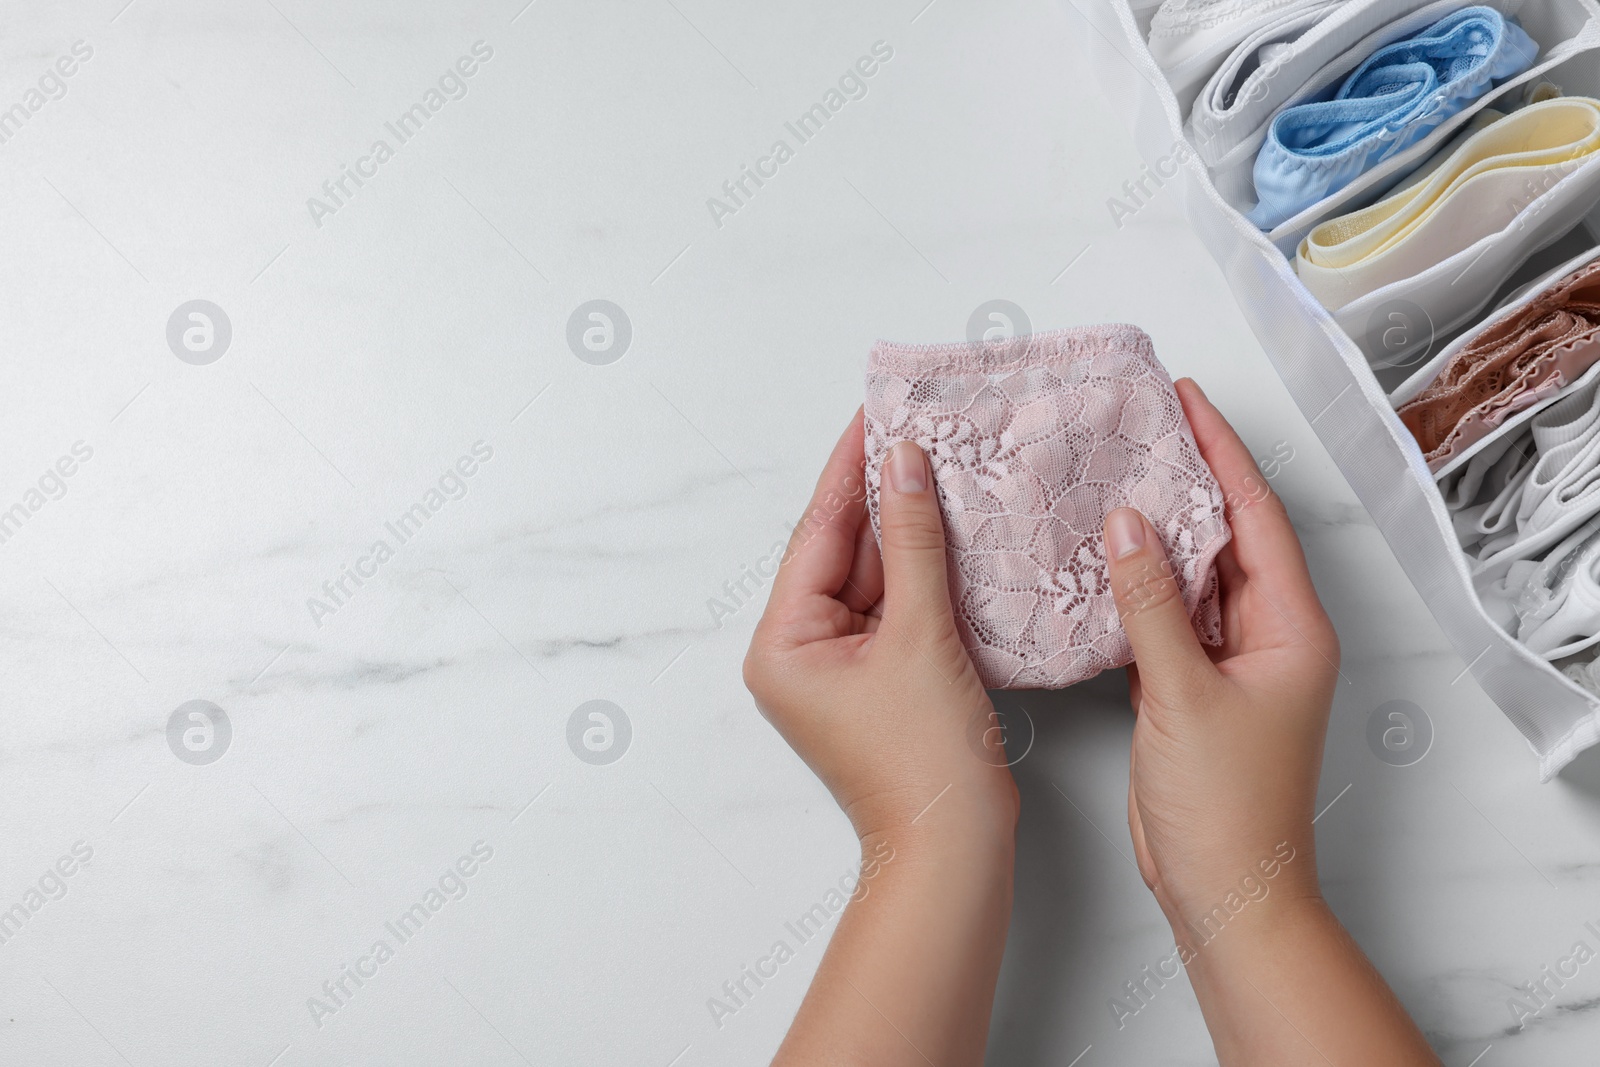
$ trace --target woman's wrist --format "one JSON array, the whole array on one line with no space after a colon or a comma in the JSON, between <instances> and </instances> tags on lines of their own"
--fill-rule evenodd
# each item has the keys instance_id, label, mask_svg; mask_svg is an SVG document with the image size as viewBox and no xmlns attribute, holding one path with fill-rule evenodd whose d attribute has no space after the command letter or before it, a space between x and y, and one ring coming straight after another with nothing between
<instances>
[{"instance_id":1,"label":"woman's wrist","mask_svg":"<svg viewBox=\"0 0 1600 1067\"><path fill-rule=\"evenodd\" d=\"M851 815L878 817L875 828L862 831L860 876L777 1063L980 1063L1013 900L1015 815L1007 816L1005 805L961 801L961 786L953 784L949 791L912 809L888 800Z\"/></svg>"},{"instance_id":2,"label":"woman's wrist","mask_svg":"<svg viewBox=\"0 0 1600 1067\"><path fill-rule=\"evenodd\" d=\"M1175 940L1192 981L1199 982L1218 970L1248 965L1252 962L1290 948L1308 932L1335 920L1318 890L1286 885L1260 900L1233 901L1233 908L1224 903L1201 915L1172 922Z\"/></svg>"},{"instance_id":3,"label":"woman's wrist","mask_svg":"<svg viewBox=\"0 0 1600 1067\"><path fill-rule=\"evenodd\" d=\"M1220 1062L1226 1065L1268 1063L1358 1063L1374 1067L1439 1065L1425 1039L1319 893L1279 895L1243 912L1210 941L1200 942L1183 957L1189 980L1204 1013Z\"/></svg>"},{"instance_id":4,"label":"woman's wrist","mask_svg":"<svg viewBox=\"0 0 1600 1067\"><path fill-rule=\"evenodd\" d=\"M956 767L952 773L922 785L902 787L841 803L864 848L884 839L897 849L939 853L990 852L1002 841L1008 850L1013 847L1020 806L1019 795L1008 767Z\"/></svg>"},{"instance_id":5,"label":"woman's wrist","mask_svg":"<svg viewBox=\"0 0 1600 1067\"><path fill-rule=\"evenodd\" d=\"M962 812L935 819L931 812L916 822L862 833L859 838L864 868L874 857L893 856L895 863L903 869L912 867L946 868L952 865L984 865L1002 862L1009 866L1015 855L1015 819L985 812Z\"/></svg>"},{"instance_id":6,"label":"woman's wrist","mask_svg":"<svg viewBox=\"0 0 1600 1067\"><path fill-rule=\"evenodd\" d=\"M1239 931L1268 931L1282 923L1294 923L1323 906L1313 850L1307 834L1298 848L1287 839L1259 850L1259 858L1217 871L1199 886L1158 886L1155 893L1179 946L1196 952L1218 940L1228 929L1237 932L1232 941L1244 940Z\"/></svg>"}]
</instances>

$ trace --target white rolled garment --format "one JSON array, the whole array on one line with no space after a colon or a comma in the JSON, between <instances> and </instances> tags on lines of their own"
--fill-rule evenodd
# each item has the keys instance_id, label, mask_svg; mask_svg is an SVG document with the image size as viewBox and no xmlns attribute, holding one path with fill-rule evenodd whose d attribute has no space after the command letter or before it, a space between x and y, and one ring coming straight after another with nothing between
<instances>
[{"instance_id":1,"label":"white rolled garment","mask_svg":"<svg viewBox=\"0 0 1600 1067\"><path fill-rule=\"evenodd\" d=\"M1526 427L1508 426L1440 485L1463 547L1474 560L1473 577L1485 610L1502 628L1548 659L1566 656L1600 642L1600 456L1600 377L1586 376L1582 382L1532 418Z\"/></svg>"},{"instance_id":2,"label":"white rolled garment","mask_svg":"<svg viewBox=\"0 0 1600 1067\"><path fill-rule=\"evenodd\" d=\"M1532 651L1551 660L1571 656L1600 642L1600 534L1600 516L1593 517L1566 538L1520 581L1520 590L1512 606L1519 621L1514 635Z\"/></svg>"},{"instance_id":3,"label":"white rolled garment","mask_svg":"<svg viewBox=\"0 0 1600 1067\"><path fill-rule=\"evenodd\" d=\"M1452 517L1457 538L1464 551L1476 559L1484 553L1484 543L1503 536L1509 530L1514 530L1514 522L1523 482L1531 474L1536 453L1532 438L1525 427L1507 426L1490 437L1462 468L1441 482L1440 488Z\"/></svg>"},{"instance_id":4,"label":"white rolled garment","mask_svg":"<svg viewBox=\"0 0 1600 1067\"><path fill-rule=\"evenodd\" d=\"M1154 14L1148 40L1150 52L1165 75L1184 108L1220 64L1244 39L1271 27L1284 25L1308 10L1329 8L1348 0L1167 0Z\"/></svg>"}]
</instances>

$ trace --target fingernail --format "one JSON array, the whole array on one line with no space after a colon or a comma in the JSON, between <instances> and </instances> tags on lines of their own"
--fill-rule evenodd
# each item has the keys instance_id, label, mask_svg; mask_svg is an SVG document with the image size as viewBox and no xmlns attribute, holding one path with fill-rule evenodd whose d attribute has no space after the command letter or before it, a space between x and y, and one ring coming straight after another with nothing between
<instances>
[{"instance_id":1,"label":"fingernail","mask_svg":"<svg viewBox=\"0 0 1600 1067\"><path fill-rule=\"evenodd\" d=\"M1132 508L1118 508L1108 514L1105 524L1105 536L1109 555L1113 559L1121 559L1139 550L1145 544L1144 524L1140 515Z\"/></svg>"},{"instance_id":2,"label":"fingernail","mask_svg":"<svg viewBox=\"0 0 1600 1067\"><path fill-rule=\"evenodd\" d=\"M922 451L914 442L901 441L892 448L887 465L890 484L896 491L904 493L923 492L927 487L927 467Z\"/></svg>"}]
</instances>

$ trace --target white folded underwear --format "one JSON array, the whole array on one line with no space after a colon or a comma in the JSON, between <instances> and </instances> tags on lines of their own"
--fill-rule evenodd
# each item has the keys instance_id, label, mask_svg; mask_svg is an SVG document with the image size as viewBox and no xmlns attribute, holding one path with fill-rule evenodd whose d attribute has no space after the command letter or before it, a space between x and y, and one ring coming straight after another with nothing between
<instances>
[{"instance_id":1,"label":"white folded underwear","mask_svg":"<svg viewBox=\"0 0 1600 1067\"><path fill-rule=\"evenodd\" d=\"M1287 25L1308 11L1328 9L1348 0L1166 0L1153 16L1148 43L1153 56L1167 76L1179 100L1187 100L1212 73L1219 62L1242 41L1271 27Z\"/></svg>"},{"instance_id":2,"label":"white folded underwear","mask_svg":"<svg viewBox=\"0 0 1600 1067\"><path fill-rule=\"evenodd\" d=\"M1447 500L1459 505L1456 526L1466 552L1477 559L1472 569L1487 609L1504 625L1509 620L1505 609L1519 597L1522 583L1540 561L1600 511L1600 377L1591 374L1529 420L1526 428L1490 442L1442 486Z\"/></svg>"}]
</instances>

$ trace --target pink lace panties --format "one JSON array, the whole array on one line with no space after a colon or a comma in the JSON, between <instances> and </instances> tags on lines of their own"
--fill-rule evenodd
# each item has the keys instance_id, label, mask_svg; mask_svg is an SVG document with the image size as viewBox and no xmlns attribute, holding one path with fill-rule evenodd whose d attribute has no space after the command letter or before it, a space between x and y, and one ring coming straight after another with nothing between
<instances>
[{"instance_id":1,"label":"pink lace panties","mask_svg":"<svg viewBox=\"0 0 1600 1067\"><path fill-rule=\"evenodd\" d=\"M1020 337L1009 341L923 346L877 343L869 356L865 400L866 472L872 521L877 530L881 461L896 441L912 439L929 454L945 521L950 582L958 627L986 688L1061 688L1132 661L1132 653L1110 590L1102 531L1105 514L1119 506L1135 506L1161 535L1186 607L1203 641L1215 645L1222 639L1214 558L1230 537L1220 488L1200 455L1176 393L1145 332L1133 326L1112 323Z\"/></svg>"}]
</instances>

